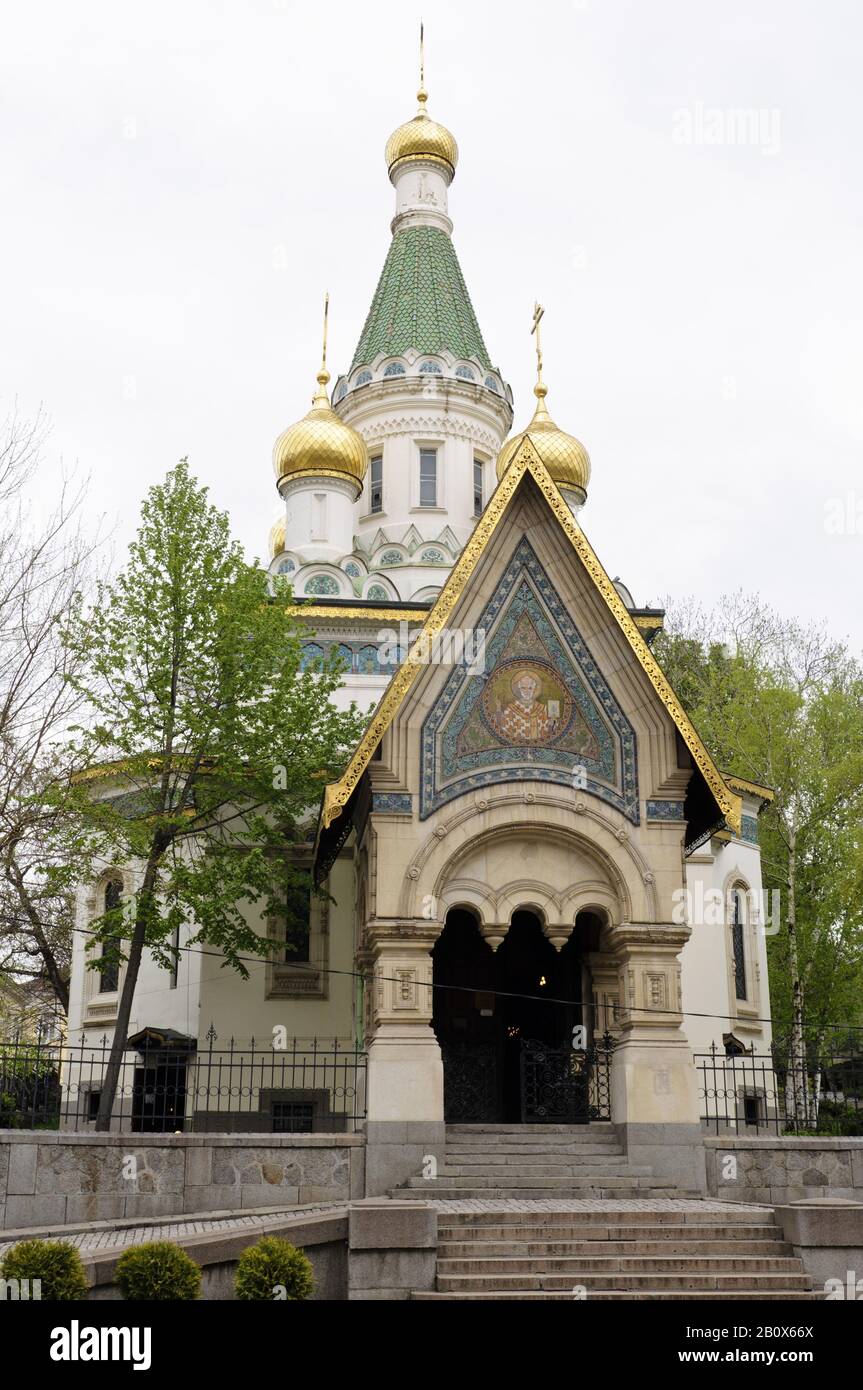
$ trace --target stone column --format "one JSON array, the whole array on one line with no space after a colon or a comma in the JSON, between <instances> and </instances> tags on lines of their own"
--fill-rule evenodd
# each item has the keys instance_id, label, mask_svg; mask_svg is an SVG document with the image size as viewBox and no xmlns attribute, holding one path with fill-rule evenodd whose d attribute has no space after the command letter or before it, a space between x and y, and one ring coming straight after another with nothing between
<instances>
[{"instance_id":1,"label":"stone column","mask_svg":"<svg viewBox=\"0 0 863 1390\"><path fill-rule=\"evenodd\" d=\"M381 1195L428 1168L429 1157L442 1161L444 1148L443 1098L443 1067L440 1048L432 1028L432 963L430 952L444 924L426 918L394 922L373 921L367 926L366 941L373 965L368 1014L371 1034L368 1038L366 1194L372 1196Z\"/></svg>"},{"instance_id":2,"label":"stone column","mask_svg":"<svg viewBox=\"0 0 863 1390\"><path fill-rule=\"evenodd\" d=\"M680 954L691 932L686 925L625 923L610 930L608 944L618 969L620 1034L612 1059L612 1121L618 1126L633 1162L649 1164L662 1179L673 1178L684 1192L705 1192L706 1184L703 1139L700 1126L696 1070L683 1026Z\"/></svg>"}]
</instances>

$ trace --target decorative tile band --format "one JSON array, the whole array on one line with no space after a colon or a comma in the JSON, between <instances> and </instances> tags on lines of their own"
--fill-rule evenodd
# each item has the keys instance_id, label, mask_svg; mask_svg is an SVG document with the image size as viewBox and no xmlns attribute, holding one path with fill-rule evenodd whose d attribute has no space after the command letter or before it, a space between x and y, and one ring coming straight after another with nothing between
<instances>
[{"instance_id":1,"label":"decorative tile band","mask_svg":"<svg viewBox=\"0 0 863 1390\"><path fill-rule=\"evenodd\" d=\"M743 814L741 821L741 833L740 838L749 843L758 844L758 821L756 817Z\"/></svg>"},{"instance_id":2,"label":"decorative tile band","mask_svg":"<svg viewBox=\"0 0 863 1390\"><path fill-rule=\"evenodd\" d=\"M410 793L374 793L372 799L372 811L393 814L411 815L413 810L413 799Z\"/></svg>"},{"instance_id":3,"label":"decorative tile band","mask_svg":"<svg viewBox=\"0 0 863 1390\"><path fill-rule=\"evenodd\" d=\"M681 822L685 820L684 802L675 800L647 800L646 805L646 815L648 821L664 821Z\"/></svg>"}]
</instances>

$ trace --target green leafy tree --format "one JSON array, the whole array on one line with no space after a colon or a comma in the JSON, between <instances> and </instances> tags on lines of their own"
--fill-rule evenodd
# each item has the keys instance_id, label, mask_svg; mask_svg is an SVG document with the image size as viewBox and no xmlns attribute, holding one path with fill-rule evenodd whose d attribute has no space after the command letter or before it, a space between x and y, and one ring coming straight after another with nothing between
<instances>
[{"instance_id":1,"label":"green leafy tree","mask_svg":"<svg viewBox=\"0 0 863 1390\"><path fill-rule=\"evenodd\" d=\"M794 1120L811 1119L803 1058L819 1053L830 1024L860 1022L863 975L863 670L844 644L828 637L822 628L782 618L757 599L738 594L723 599L714 614L690 605L670 608L668 628L657 640L657 655L708 745L724 769L773 789L776 798L762 811L759 834L765 887L780 889L780 931L770 939L771 1008L776 1033L787 1038Z\"/></svg>"},{"instance_id":2,"label":"green leafy tree","mask_svg":"<svg viewBox=\"0 0 863 1390\"><path fill-rule=\"evenodd\" d=\"M91 867L134 862L141 872L135 895L108 909L93 924L95 952L91 968L104 969L127 963L111 1050L102 1087L96 1129L108 1130L142 957L146 948L167 968L177 958L172 936L184 924L190 932L186 944L209 943L245 978L244 954L266 955L273 945L242 910L256 904L256 919L287 914L290 896L302 874L290 865L289 847L299 840L324 784L337 775L362 726L356 710L338 711L329 698L342 680L337 660L310 671L301 669L301 628L286 610L289 587L271 593L266 571L245 562L224 514L215 509L183 460L143 501L141 525L125 568L114 582L100 585L94 605L76 612L65 631L75 682L89 713L75 731L73 757L94 775L73 781L64 794L66 806L74 805L83 857Z\"/></svg>"}]
</instances>

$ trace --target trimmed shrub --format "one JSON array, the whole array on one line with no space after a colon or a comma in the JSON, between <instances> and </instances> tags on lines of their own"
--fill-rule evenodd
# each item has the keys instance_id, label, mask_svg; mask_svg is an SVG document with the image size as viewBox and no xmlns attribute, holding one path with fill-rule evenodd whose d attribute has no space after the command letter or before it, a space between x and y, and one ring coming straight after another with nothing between
<instances>
[{"instance_id":1,"label":"trimmed shrub","mask_svg":"<svg viewBox=\"0 0 863 1390\"><path fill-rule=\"evenodd\" d=\"M255 1244L245 1249L240 1256L235 1277L235 1289L238 1300L272 1301L276 1300L297 1301L310 1298L314 1290L313 1268L307 1256L285 1239L266 1235Z\"/></svg>"},{"instance_id":2,"label":"trimmed shrub","mask_svg":"<svg viewBox=\"0 0 863 1390\"><path fill-rule=\"evenodd\" d=\"M199 1298L201 1290L201 1269L182 1248L170 1241L144 1243L128 1249L121 1257L116 1266L115 1278L124 1299L130 1301L191 1301Z\"/></svg>"},{"instance_id":3,"label":"trimmed shrub","mask_svg":"<svg viewBox=\"0 0 863 1390\"><path fill-rule=\"evenodd\" d=\"M34 1239L15 1244L0 1261L0 1276L4 1279L29 1280L31 1291L34 1279L41 1282L41 1301L73 1301L87 1299L89 1291L79 1251L69 1243Z\"/></svg>"}]
</instances>

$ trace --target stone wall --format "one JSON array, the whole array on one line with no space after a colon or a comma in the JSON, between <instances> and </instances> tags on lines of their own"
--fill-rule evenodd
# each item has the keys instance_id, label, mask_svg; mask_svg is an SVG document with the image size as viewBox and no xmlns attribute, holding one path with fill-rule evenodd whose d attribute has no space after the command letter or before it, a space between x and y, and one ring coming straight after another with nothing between
<instances>
[{"instance_id":1,"label":"stone wall","mask_svg":"<svg viewBox=\"0 0 863 1390\"><path fill-rule=\"evenodd\" d=\"M708 1193L724 1200L781 1205L809 1198L840 1198L863 1201L863 1138L801 1137L786 1136L755 1138L705 1138Z\"/></svg>"},{"instance_id":2,"label":"stone wall","mask_svg":"<svg viewBox=\"0 0 863 1390\"><path fill-rule=\"evenodd\" d=\"M363 1135L160 1135L71 1134L39 1131L0 1131L0 1229L53 1226L93 1221L345 1201L365 1195Z\"/></svg>"}]
</instances>

